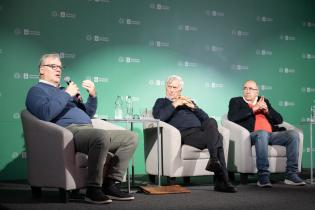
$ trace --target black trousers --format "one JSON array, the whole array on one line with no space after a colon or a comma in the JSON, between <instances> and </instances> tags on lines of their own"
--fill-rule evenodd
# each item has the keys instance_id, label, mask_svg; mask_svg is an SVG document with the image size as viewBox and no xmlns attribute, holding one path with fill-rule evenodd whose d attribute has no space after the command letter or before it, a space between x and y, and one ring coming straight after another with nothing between
<instances>
[{"instance_id":1,"label":"black trousers","mask_svg":"<svg viewBox=\"0 0 315 210\"><path fill-rule=\"evenodd\" d=\"M181 131L182 140L182 144L184 144L192 146L201 150L207 148L210 154L210 158L213 159L219 160L222 166L222 171L224 176L227 178L228 174L227 175L226 163L224 155L223 144L223 138L221 134L220 134L218 130L218 126L216 120L212 118L209 118L202 123L201 127L190 128L185 130ZM218 175L220 174L215 174Z\"/></svg>"}]
</instances>

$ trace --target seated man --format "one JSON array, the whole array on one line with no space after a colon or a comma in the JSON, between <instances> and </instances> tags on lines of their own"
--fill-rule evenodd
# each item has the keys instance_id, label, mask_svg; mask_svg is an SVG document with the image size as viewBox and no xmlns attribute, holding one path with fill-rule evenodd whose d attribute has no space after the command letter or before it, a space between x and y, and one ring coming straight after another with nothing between
<instances>
[{"instance_id":1,"label":"seated man","mask_svg":"<svg viewBox=\"0 0 315 210\"><path fill-rule=\"evenodd\" d=\"M243 97L236 97L231 99L229 103L228 119L240 125L245 128L250 132L251 144L255 145L256 153L256 163L258 171L258 180L257 185L260 187L272 187L269 178L268 145L281 145L286 147L287 160L285 184L294 185L305 185L305 182L297 175L298 169L298 151L299 137L298 133L292 130L286 130L277 126L283 122L283 118L278 112L274 110L269 101L262 96L259 96L259 89L255 81L249 80L244 83L243 90Z\"/></svg>"},{"instance_id":2,"label":"seated man","mask_svg":"<svg viewBox=\"0 0 315 210\"><path fill-rule=\"evenodd\" d=\"M46 54L41 57L39 64L39 70L40 78L39 83L30 88L27 95L26 102L27 109L34 115L42 120L53 122L70 130L73 134L75 148L76 152L84 153L88 155L88 173L87 188L85 200L92 203L111 203L111 199L120 200L133 200L134 196L120 190L119 184L123 179L125 173L137 146L137 137L133 132L126 130L106 130L93 128L90 119L96 113L97 103L96 90L93 82L85 79L82 83L82 87L88 91L89 95L87 102L84 104L80 95L80 91L76 84L72 82L65 88L59 88L61 75L63 69L59 54ZM108 151L112 152L116 161L108 171L107 177L103 177L103 170L106 157Z\"/></svg>"},{"instance_id":3,"label":"seated man","mask_svg":"<svg viewBox=\"0 0 315 210\"><path fill-rule=\"evenodd\" d=\"M211 118L189 98L180 94L184 83L180 76L172 75L166 80L166 97L157 99L153 108L153 115L154 117L170 124L175 127L181 132L182 144L186 144L197 148L201 150L208 148L210 155L210 159L206 168L206 170L213 171L215 174L215 190L223 192L237 192L236 188L229 182L228 177L224 155L222 136L218 131L217 123L215 119Z\"/></svg>"}]
</instances>

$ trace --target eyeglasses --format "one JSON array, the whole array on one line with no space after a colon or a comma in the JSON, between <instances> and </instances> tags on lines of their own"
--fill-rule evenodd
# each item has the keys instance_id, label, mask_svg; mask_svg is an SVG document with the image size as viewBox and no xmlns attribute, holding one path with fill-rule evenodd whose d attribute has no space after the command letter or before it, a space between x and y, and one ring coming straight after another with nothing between
<instances>
[{"instance_id":1,"label":"eyeglasses","mask_svg":"<svg viewBox=\"0 0 315 210\"><path fill-rule=\"evenodd\" d=\"M40 66L45 66L49 67L54 70L57 70L58 67L60 70L63 70L65 67L54 64L44 64L46 65L42 65Z\"/></svg>"},{"instance_id":2,"label":"eyeglasses","mask_svg":"<svg viewBox=\"0 0 315 210\"><path fill-rule=\"evenodd\" d=\"M244 86L243 91L257 91L258 89L253 88L249 87L245 87Z\"/></svg>"}]
</instances>

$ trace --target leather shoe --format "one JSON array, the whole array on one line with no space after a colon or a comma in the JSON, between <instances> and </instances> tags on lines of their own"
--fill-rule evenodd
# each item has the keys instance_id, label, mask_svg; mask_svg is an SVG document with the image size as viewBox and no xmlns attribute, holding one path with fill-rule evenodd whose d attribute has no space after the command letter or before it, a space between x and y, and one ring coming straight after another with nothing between
<instances>
[{"instance_id":1,"label":"leather shoe","mask_svg":"<svg viewBox=\"0 0 315 210\"><path fill-rule=\"evenodd\" d=\"M218 161L220 160L210 159L207 164L206 169L206 170L211 171L215 173L220 173L222 171L222 167L220 162Z\"/></svg>"},{"instance_id":2,"label":"leather shoe","mask_svg":"<svg viewBox=\"0 0 315 210\"><path fill-rule=\"evenodd\" d=\"M215 183L215 185L214 190L217 191L222 192L233 193L237 192L237 188L233 186L230 182L219 182Z\"/></svg>"}]
</instances>

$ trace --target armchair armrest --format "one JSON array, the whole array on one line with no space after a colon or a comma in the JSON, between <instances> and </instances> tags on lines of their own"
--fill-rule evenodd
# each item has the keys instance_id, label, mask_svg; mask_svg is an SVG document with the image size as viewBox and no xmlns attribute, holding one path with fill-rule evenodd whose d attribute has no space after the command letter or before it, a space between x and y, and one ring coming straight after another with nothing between
<instances>
[{"instance_id":1,"label":"armchair armrest","mask_svg":"<svg viewBox=\"0 0 315 210\"><path fill-rule=\"evenodd\" d=\"M160 121L159 124L161 135L161 149L160 154L164 154L159 157L161 158L160 165L163 161L163 166L161 175L167 175L171 174L171 170L177 169L172 164L180 163L181 161L180 157L181 153L181 135L178 129L167 123ZM148 173L153 174L158 174L157 167L157 127L156 123L149 123L146 125L144 125L144 149L146 161L146 169Z\"/></svg>"},{"instance_id":2,"label":"armchair armrest","mask_svg":"<svg viewBox=\"0 0 315 210\"><path fill-rule=\"evenodd\" d=\"M66 183L65 174L74 169L70 166L75 164L74 152L73 136L70 131L60 126L50 122L43 121L38 119L25 109L21 114L21 116L26 146L27 157L28 175L30 184L36 186L56 186L63 187L62 183ZM49 177L54 177L54 179L46 179ZM44 169L46 170L37 171L40 169Z\"/></svg>"},{"instance_id":3,"label":"armchair armrest","mask_svg":"<svg viewBox=\"0 0 315 210\"><path fill-rule=\"evenodd\" d=\"M224 154L226 162L227 162L228 158L229 144L229 139L230 133L228 129L222 126L218 125L218 130L220 134L221 134L223 138L222 141L223 139L223 144Z\"/></svg>"},{"instance_id":4,"label":"armchair armrest","mask_svg":"<svg viewBox=\"0 0 315 210\"><path fill-rule=\"evenodd\" d=\"M284 127L288 130L293 130L297 132L299 136L299 159L298 161L299 165L298 167L300 172L302 167L302 165L301 167L302 163L303 145L304 135L302 130L287 122L284 122L278 126L283 127Z\"/></svg>"},{"instance_id":5,"label":"armchair armrest","mask_svg":"<svg viewBox=\"0 0 315 210\"><path fill-rule=\"evenodd\" d=\"M251 145L250 134L248 130L237 124L233 122L228 120L226 115L223 115L221 123L223 127L227 128L230 132L230 143L229 148L230 146L228 161L228 167L230 170L234 170L233 168L237 167L237 170L241 172L247 172L250 168L250 166L246 165L245 165L248 161L245 160L251 158L252 158L251 149Z\"/></svg>"}]
</instances>

